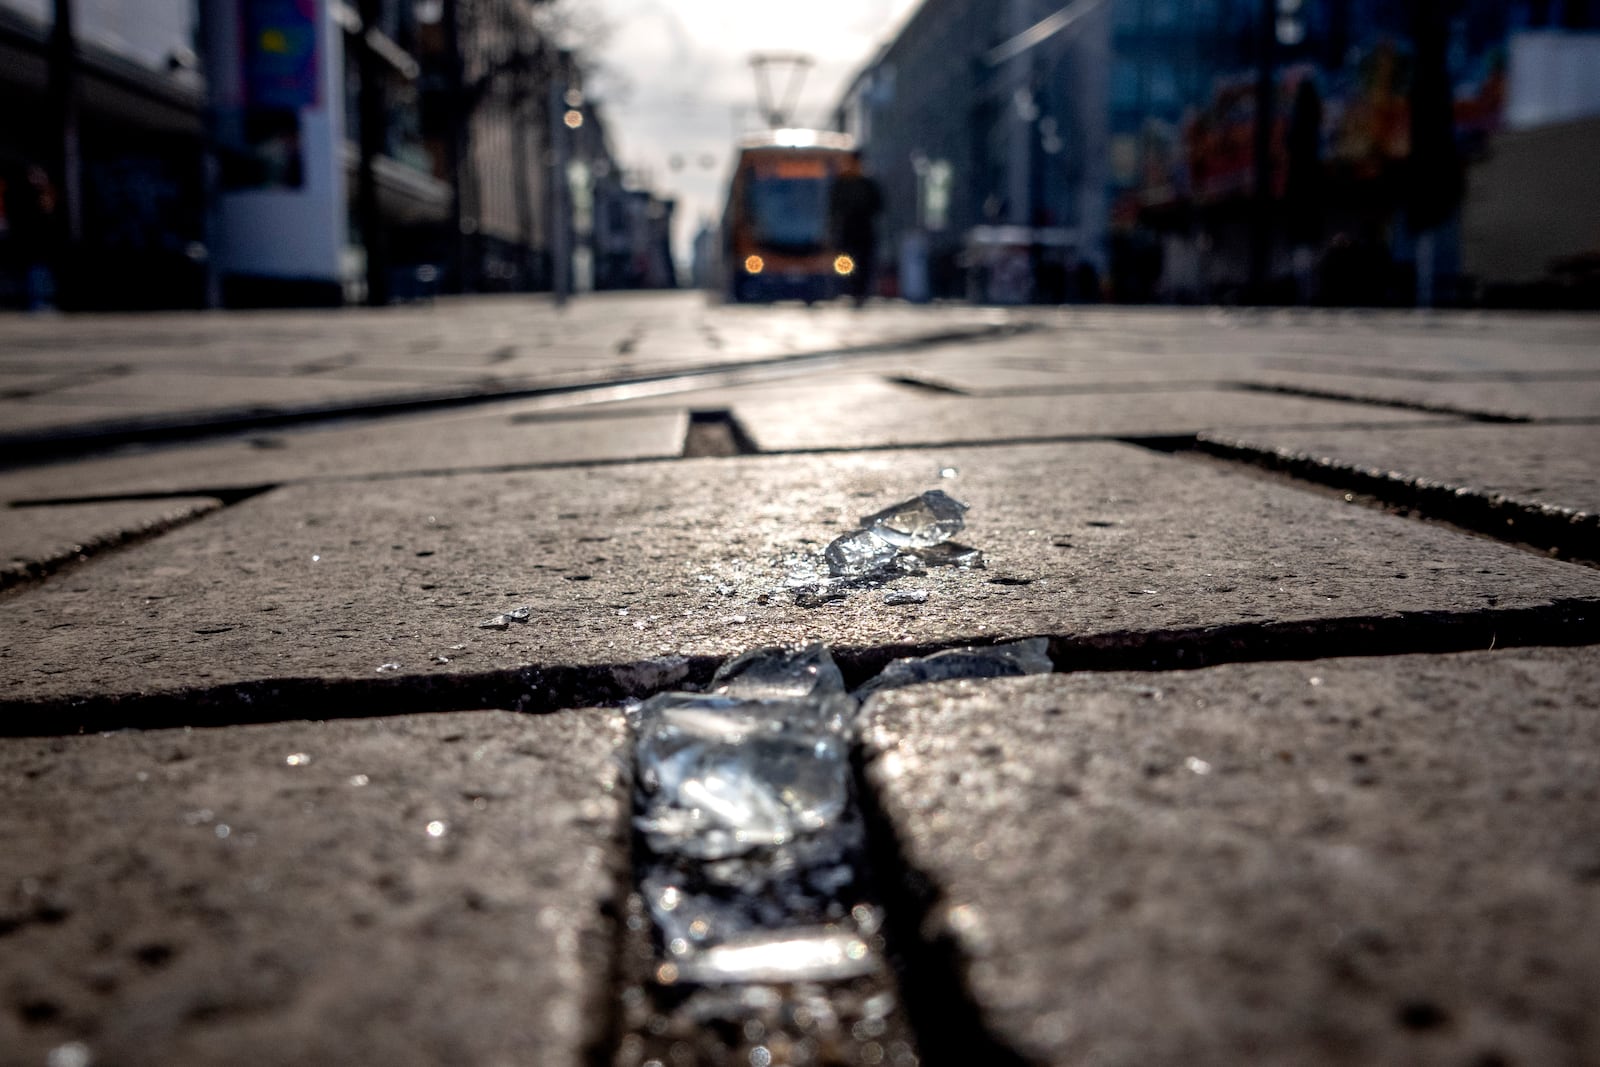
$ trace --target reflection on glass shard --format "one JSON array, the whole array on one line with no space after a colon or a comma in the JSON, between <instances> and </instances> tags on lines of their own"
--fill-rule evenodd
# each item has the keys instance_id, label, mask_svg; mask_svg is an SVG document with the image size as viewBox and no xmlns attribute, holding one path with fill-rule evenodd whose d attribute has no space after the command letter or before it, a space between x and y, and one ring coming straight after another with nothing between
<instances>
[{"instance_id":1,"label":"reflection on glass shard","mask_svg":"<svg viewBox=\"0 0 1600 1067\"><path fill-rule=\"evenodd\" d=\"M853 695L862 700L876 692L914 684L964 678L983 678L1006 677L1052 672L1054 666L1048 655L1048 641L1044 638L1032 638L1006 644L982 647L972 646L947 650L925 657L901 659L891 662L881 673L858 688Z\"/></svg>"},{"instance_id":2,"label":"reflection on glass shard","mask_svg":"<svg viewBox=\"0 0 1600 1067\"><path fill-rule=\"evenodd\" d=\"M963 513L969 509L967 505L951 497L942 490L930 490L916 497L861 519L862 526L894 545L906 547L927 547L946 541L964 528Z\"/></svg>"},{"instance_id":3,"label":"reflection on glass shard","mask_svg":"<svg viewBox=\"0 0 1600 1067\"><path fill-rule=\"evenodd\" d=\"M982 550L954 542L946 542L941 544L923 548L908 549L908 555L902 559L915 559L928 566L952 566L965 569L982 568L986 565Z\"/></svg>"},{"instance_id":4,"label":"reflection on glass shard","mask_svg":"<svg viewBox=\"0 0 1600 1067\"><path fill-rule=\"evenodd\" d=\"M782 933L749 935L707 949L679 964L678 975L680 981L698 984L775 983L836 981L868 974L876 969L877 962L865 941L851 933L823 928L809 931L786 931Z\"/></svg>"},{"instance_id":5,"label":"reflection on glass shard","mask_svg":"<svg viewBox=\"0 0 1600 1067\"><path fill-rule=\"evenodd\" d=\"M929 597L929 591L924 589L914 590L892 590L885 593L883 601L886 606L896 606L920 604L925 603Z\"/></svg>"},{"instance_id":6,"label":"reflection on glass shard","mask_svg":"<svg viewBox=\"0 0 1600 1067\"><path fill-rule=\"evenodd\" d=\"M814 694L845 692L843 679L827 648L818 641L804 646L770 646L754 649L722 665L712 679L711 688L717 694L749 699L805 698Z\"/></svg>"},{"instance_id":7,"label":"reflection on glass shard","mask_svg":"<svg viewBox=\"0 0 1600 1067\"><path fill-rule=\"evenodd\" d=\"M862 529L841 536L829 544L825 550L824 555L833 576L865 576L893 561L898 551L896 545L890 543L873 531Z\"/></svg>"},{"instance_id":8,"label":"reflection on glass shard","mask_svg":"<svg viewBox=\"0 0 1600 1067\"><path fill-rule=\"evenodd\" d=\"M806 700L747 700L724 696L676 693L656 696L635 711L638 733L636 756L643 803L635 821L654 852L714 859L737 856L763 846L778 845L829 826L845 808L849 793L847 753L843 730L855 710L851 699L837 694Z\"/></svg>"}]
</instances>

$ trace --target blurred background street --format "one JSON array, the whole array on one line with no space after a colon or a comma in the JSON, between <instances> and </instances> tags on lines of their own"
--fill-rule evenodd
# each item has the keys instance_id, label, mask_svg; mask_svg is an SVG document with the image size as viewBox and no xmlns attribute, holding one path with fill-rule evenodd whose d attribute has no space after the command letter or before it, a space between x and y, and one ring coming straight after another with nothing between
<instances>
[{"instance_id":1,"label":"blurred background street","mask_svg":"<svg viewBox=\"0 0 1600 1067\"><path fill-rule=\"evenodd\" d=\"M1600 164L1600 11L1591 0L1416 0L1403 4L1311 0L888 1L751 12L724 2L517 0L236 0L198 5L182 0L4 0L0 19L0 307L122 309L388 304L448 294L696 287L738 298L861 296L996 303L1235 303L1289 305L1595 307L1600 211L1588 181ZM879 192L851 240L828 188L859 169ZM756 245L766 248L762 283L746 292ZM815 279L807 288L768 286L780 272ZM843 282L832 274L838 252L853 257Z\"/></svg>"}]
</instances>

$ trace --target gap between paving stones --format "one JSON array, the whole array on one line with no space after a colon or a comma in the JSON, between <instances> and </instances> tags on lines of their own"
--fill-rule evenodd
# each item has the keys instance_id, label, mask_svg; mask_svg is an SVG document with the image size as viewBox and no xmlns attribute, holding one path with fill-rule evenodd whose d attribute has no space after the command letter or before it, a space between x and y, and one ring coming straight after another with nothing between
<instances>
[{"instance_id":1,"label":"gap between paving stones","mask_svg":"<svg viewBox=\"0 0 1600 1067\"><path fill-rule=\"evenodd\" d=\"M332 474L286 479L270 485L223 488L185 488L146 494L110 494L59 498L39 497L14 500L10 507L38 507L202 495L222 497L240 493L239 500L285 486L339 483L357 484L411 479L641 466L674 463L686 458L706 458L681 453L674 455L478 465L376 472L348 476ZM850 455L861 453L1002 448L1048 444L1124 443L1168 453L1197 451L1197 434L1133 436L1103 433L1045 435L1023 435L1006 438L962 439L909 443L892 443L761 450L729 411L734 453L716 453L712 458ZM1318 428L1329 431L1358 431L1440 426L1436 421L1421 423L1333 423ZM543 416L527 415L512 421L535 421ZM720 409L711 409L710 418L715 422ZM1238 432L1274 428L1247 427Z\"/></svg>"},{"instance_id":2,"label":"gap between paving stones","mask_svg":"<svg viewBox=\"0 0 1600 1067\"><path fill-rule=\"evenodd\" d=\"M275 488L269 485L249 488L185 490L181 491L33 501L14 501L8 507L28 510L81 505L170 500L212 500L216 506L194 508L186 512L169 515L133 528L122 529L87 540L75 546L72 552L0 569L0 597L31 587L60 574L74 570L112 552L149 541Z\"/></svg>"},{"instance_id":3,"label":"gap between paving stones","mask_svg":"<svg viewBox=\"0 0 1600 1067\"><path fill-rule=\"evenodd\" d=\"M1247 392L1292 396L1369 406L1455 416L1476 422L1521 424L1538 421L1526 416L1495 413L1431 402L1390 398L1304 386L1242 381L1224 383L1225 387Z\"/></svg>"},{"instance_id":4,"label":"gap between paving stones","mask_svg":"<svg viewBox=\"0 0 1600 1067\"><path fill-rule=\"evenodd\" d=\"M523 399L559 396L675 381L694 382L725 377L735 381L743 373L850 358L918 350L953 344L973 344L1006 339L1044 328L1041 324L1022 322L955 328L910 337L733 363L721 362L596 381L491 389L452 389L362 401L292 406L266 411L254 407L109 421L55 431L0 434L0 469L30 466L47 460L81 457L132 444L182 443L268 428L310 425L330 421L357 420Z\"/></svg>"},{"instance_id":5,"label":"gap between paving stones","mask_svg":"<svg viewBox=\"0 0 1600 1067\"><path fill-rule=\"evenodd\" d=\"M690 411L680 458L726 457L757 454L760 449L731 410L723 409Z\"/></svg>"},{"instance_id":6,"label":"gap between paving stones","mask_svg":"<svg viewBox=\"0 0 1600 1067\"><path fill-rule=\"evenodd\" d=\"M149 498L194 501L196 506L127 528L99 535L73 545L65 552L0 567L0 598L36 585L52 577L74 569L112 551L150 541L170 531L197 521L228 506L213 494L202 492L188 492ZM67 501L63 504L93 503L98 501Z\"/></svg>"},{"instance_id":7,"label":"gap between paving stones","mask_svg":"<svg viewBox=\"0 0 1600 1067\"><path fill-rule=\"evenodd\" d=\"M1270 449L1216 434L1205 433L1189 437L1120 438L1122 442L1177 456L1208 457L1223 462L1233 469L1284 476L1286 483L1305 490L1313 485L1344 492L1347 502L1443 523L1459 530L1583 566L1600 566L1600 514L1529 502L1398 472L1369 468L1331 458L1287 449Z\"/></svg>"},{"instance_id":8,"label":"gap between paving stones","mask_svg":"<svg viewBox=\"0 0 1600 1067\"><path fill-rule=\"evenodd\" d=\"M965 978L965 963L957 935L937 919L943 896L934 880L912 862L867 768L862 745L853 745L850 758L851 772L865 825L868 878L880 894L887 954L895 973L904 1011L917 1041L923 1067L1030 1067L1024 1057L992 1035Z\"/></svg>"},{"instance_id":9,"label":"gap between paving stones","mask_svg":"<svg viewBox=\"0 0 1600 1067\"><path fill-rule=\"evenodd\" d=\"M891 384L943 395L955 395L986 399L1014 397L1163 393L1219 390L1237 388L1237 383L1222 379L1197 379L1093 383L1087 382L1056 385L1038 383L1027 386L972 390L932 378L920 378L913 375L893 375L883 379Z\"/></svg>"},{"instance_id":10,"label":"gap between paving stones","mask_svg":"<svg viewBox=\"0 0 1600 1067\"><path fill-rule=\"evenodd\" d=\"M540 714L618 703L672 689L704 685L723 660L718 656L656 658L585 666L537 665L479 673L343 680L279 678L207 687L186 687L153 693L97 694L45 700L0 700L0 736L56 736L115 730L222 726L295 720L323 720L434 712L504 709ZM1243 623L1209 627L1088 634L1044 634L1056 672L1186 670L1227 663L1473 651L1512 647L1600 645L1600 600L1571 599L1536 608L1422 612L1401 616L1356 616L1315 621ZM922 656L957 647L1011 642L1022 638L1010 634L1002 639L954 636L934 642L830 648L847 685L854 688L895 659Z\"/></svg>"}]
</instances>

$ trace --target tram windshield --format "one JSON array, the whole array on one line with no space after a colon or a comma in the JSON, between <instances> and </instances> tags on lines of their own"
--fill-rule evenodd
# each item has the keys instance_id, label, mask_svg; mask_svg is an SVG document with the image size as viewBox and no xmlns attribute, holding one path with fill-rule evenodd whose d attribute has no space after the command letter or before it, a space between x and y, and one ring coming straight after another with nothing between
<instances>
[{"instance_id":1,"label":"tram windshield","mask_svg":"<svg viewBox=\"0 0 1600 1067\"><path fill-rule=\"evenodd\" d=\"M817 251L825 244L827 236L829 182L823 177L753 176L749 183L747 200L754 237L759 244L776 251L799 254Z\"/></svg>"}]
</instances>

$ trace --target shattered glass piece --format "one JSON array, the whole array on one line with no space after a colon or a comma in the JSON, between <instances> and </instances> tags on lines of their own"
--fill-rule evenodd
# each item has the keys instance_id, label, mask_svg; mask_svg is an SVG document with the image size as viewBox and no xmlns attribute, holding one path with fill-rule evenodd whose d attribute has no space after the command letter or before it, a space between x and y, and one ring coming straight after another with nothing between
<instances>
[{"instance_id":1,"label":"shattered glass piece","mask_svg":"<svg viewBox=\"0 0 1600 1067\"><path fill-rule=\"evenodd\" d=\"M894 545L905 547L929 547L946 541L964 528L963 514L969 507L940 490L930 490L901 503L861 518L862 526Z\"/></svg>"},{"instance_id":2,"label":"shattered glass piece","mask_svg":"<svg viewBox=\"0 0 1600 1067\"><path fill-rule=\"evenodd\" d=\"M717 694L749 699L803 698L822 693L843 693L845 689L843 679L827 648L818 641L805 646L770 646L753 649L722 665L712 678L711 689Z\"/></svg>"},{"instance_id":3,"label":"shattered glass piece","mask_svg":"<svg viewBox=\"0 0 1600 1067\"><path fill-rule=\"evenodd\" d=\"M954 542L946 542L941 544L927 547L909 549L902 559L915 559L929 566L952 566L964 569L985 568L985 560L982 551L976 548Z\"/></svg>"},{"instance_id":4,"label":"shattered glass piece","mask_svg":"<svg viewBox=\"0 0 1600 1067\"><path fill-rule=\"evenodd\" d=\"M849 801L848 747L843 729L854 717L855 703L840 693L804 700L748 700L712 694L669 693L655 696L632 712L638 734L635 754L642 809L634 821L654 852L714 859L741 855L759 847L780 845L836 823Z\"/></svg>"},{"instance_id":5,"label":"shattered glass piece","mask_svg":"<svg viewBox=\"0 0 1600 1067\"><path fill-rule=\"evenodd\" d=\"M865 827L853 805L833 826L782 845L759 848L745 855L703 860L692 856L645 854L640 887L661 947L669 948L676 939L690 948L716 944L747 932L849 923L854 917L854 906L863 899Z\"/></svg>"},{"instance_id":6,"label":"shattered glass piece","mask_svg":"<svg viewBox=\"0 0 1600 1067\"><path fill-rule=\"evenodd\" d=\"M504 617L510 621L515 622L527 622L531 617L532 611L531 607L525 606L520 606L504 613Z\"/></svg>"},{"instance_id":7,"label":"shattered glass piece","mask_svg":"<svg viewBox=\"0 0 1600 1067\"><path fill-rule=\"evenodd\" d=\"M477 624L478 628L501 630L505 630L509 627L511 620L509 616L505 614L497 614L481 621Z\"/></svg>"},{"instance_id":8,"label":"shattered glass piece","mask_svg":"<svg viewBox=\"0 0 1600 1067\"><path fill-rule=\"evenodd\" d=\"M726 984L818 982L838 981L873 973L880 965L865 940L852 933L823 928L814 930L751 935L697 952L678 964L678 980L692 984Z\"/></svg>"},{"instance_id":9,"label":"shattered glass piece","mask_svg":"<svg viewBox=\"0 0 1600 1067\"><path fill-rule=\"evenodd\" d=\"M924 589L891 590L886 592L883 599L884 604L888 606L899 606L925 603L929 597L929 591Z\"/></svg>"},{"instance_id":10,"label":"shattered glass piece","mask_svg":"<svg viewBox=\"0 0 1600 1067\"><path fill-rule=\"evenodd\" d=\"M797 606L804 608L818 608L829 604L842 602L848 598L849 592L845 585L828 584L820 587L795 591L794 601Z\"/></svg>"},{"instance_id":11,"label":"shattered glass piece","mask_svg":"<svg viewBox=\"0 0 1600 1067\"><path fill-rule=\"evenodd\" d=\"M867 529L860 529L838 537L826 547L824 555L833 576L864 576L872 573L894 560L898 550L896 546L875 532Z\"/></svg>"},{"instance_id":12,"label":"shattered glass piece","mask_svg":"<svg viewBox=\"0 0 1600 1067\"><path fill-rule=\"evenodd\" d=\"M1048 639L1040 637L992 646L970 646L947 650L924 657L899 659L892 662L881 672L858 688L853 695L862 700L877 692L919 683L958 679L994 678L1049 673L1054 669L1048 654Z\"/></svg>"},{"instance_id":13,"label":"shattered glass piece","mask_svg":"<svg viewBox=\"0 0 1600 1067\"><path fill-rule=\"evenodd\" d=\"M958 468L951 466L947 466L940 469L940 477L946 479L954 479L960 476Z\"/></svg>"}]
</instances>

